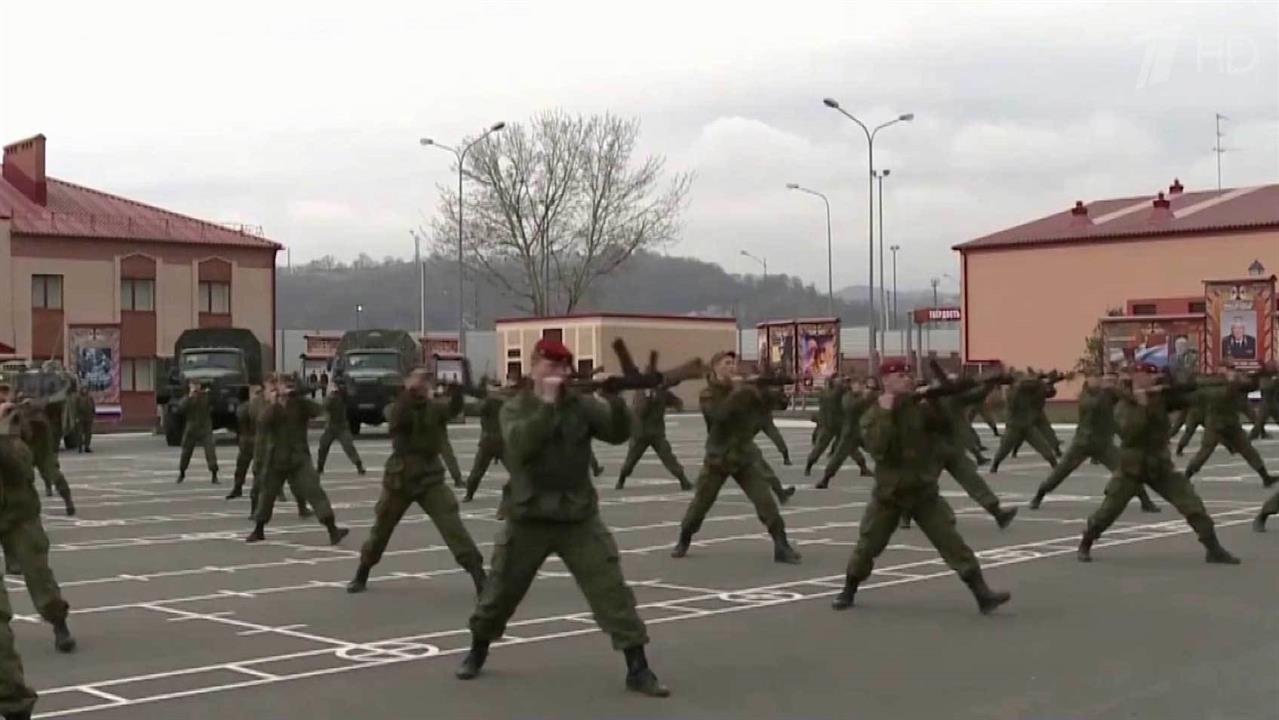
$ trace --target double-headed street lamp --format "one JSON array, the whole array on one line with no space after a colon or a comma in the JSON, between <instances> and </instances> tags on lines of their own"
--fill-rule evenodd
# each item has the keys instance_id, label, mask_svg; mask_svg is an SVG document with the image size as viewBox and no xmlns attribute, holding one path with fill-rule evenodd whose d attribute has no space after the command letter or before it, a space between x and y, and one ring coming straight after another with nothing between
<instances>
[{"instance_id":1,"label":"double-headed street lamp","mask_svg":"<svg viewBox=\"0 0 1279 720\"><path fill-rule=\"evenodd\" d=\"M864 131L868 144L868 179L869 185L868 208L868 276L869 282L868 295L870 320L868 330L868 364L871 376L878 376L878 368L875 362L876 336L875 304L874 241L874 186L875 180L873 156L873 141L876 134L881 130L896 123L913 120L914 113L905 113L890 121L880 124L872 129L868 127L857 118L840 107L839 103L834 98L824 98L823 103L828 107L836 110L854 122Z\"/></svg>"},{"instance_id":2,"label":"double-headed street lamp","mask_svg":"<svg viewBox=\"0 0 1279 720\"><path fill-rule=\"evenodd\" d=\"M505 122L497 122L490 127L474 140L459 149L439 143L430 138L420 138L420 145L440 148L454 155L458 166L457 258L458 266L458 341L459 353L465 358L464 294L463 216L463 196L464 162L467 152L475 145L487 138L491 134L505 128Z\"/></svg>"},{"instance_id":3,"label":"double-headed street lamp","mask_svg":"<svg viewBox=\"0 0 1279 720\"><path fill-rule=\"evenodd\" d=\"M768 274L768 268L766 259L754 255L744 250L740 250L738 254L749 258L762 265L763 271L763 279L767 282Z\"/></svg>"},{"instance_id":4,"label":"double-headed street lamp","mask_svg":"<svg viewBox=\"0 0 1279 720\"><path fill-rule=\"evenodd\" d=\"M834 317L833 292L832 251L831 217L829 200L823 193L801 186L795 183L787 183L787 189L796 190L816 196L822 199L825 204L826 212L828 263L828 317Z\"/></svg>"},{"instance_id":5,"label":"double-headed street lamp","mask_svg":"<svg viewBox=\"0 0 1279 720\"><path fill-rule=\"evenodd\" d=\"M897 309L898 296L897 289L897 276L896 259L897 253L902 247L895 244L889 247L892 254L892 277L893 281L892 300L892 322L894 326L898 320Z\"/></svg>"},{"instance_id":6,"label":"double-headed street lamp","mask_svg":"<svg viewBox=\"0 0 1279 720\"><path fill-rule=\"evenodd\" d=\"M889 311L887 301L887 290L884 272L884 241L883 180L892 173L888 168L881 171L872 170L872 176L878 180L878 198L879 230L878 244L879 260L878 264L879 272L879 283L881 303L881 316L884 322L879 329L880 333L881 348L885 345Z\"/></svg>"}]
</instances>

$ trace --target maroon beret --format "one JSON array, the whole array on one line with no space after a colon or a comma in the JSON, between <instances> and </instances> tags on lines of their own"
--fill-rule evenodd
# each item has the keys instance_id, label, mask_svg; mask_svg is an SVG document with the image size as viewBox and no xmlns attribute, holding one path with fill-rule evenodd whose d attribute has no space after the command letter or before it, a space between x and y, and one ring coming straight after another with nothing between
<instances>
[{"instance_id":1,"label":"maroon beret","mask_svg":"<svg viewBox=\"0 0 1279 720\"><path fill-rule=\"evenodd\" d=\"M905 360L895 359L897 360L886 360L880 364L879 371L881 376L885 375L911 372L911 365Z\"/></svg>"},{"instance_id":2,"label":"maroon beret","mask_svg":"<svg viewBox=\"0 0 1279 720\"><path fill-rule=\"evenodd\" d=\"M554 362L572 364L573 360L573 355L563 343L557 340L549 338L542 338L535 343L534 352L535 356Z\"/></svg>"},{"instance_id":3,"label":"maroon beret","mask_svg":"<svg viewBox=\"0 0 1279 720\"><path fill-rule=\"evenodd\" d=\"M1148 374L1160 374L1164 371L1160 367L1154 364L1145 362L1138 362L1133 367L1134 372Z\"/></svg>"}]
</instances>

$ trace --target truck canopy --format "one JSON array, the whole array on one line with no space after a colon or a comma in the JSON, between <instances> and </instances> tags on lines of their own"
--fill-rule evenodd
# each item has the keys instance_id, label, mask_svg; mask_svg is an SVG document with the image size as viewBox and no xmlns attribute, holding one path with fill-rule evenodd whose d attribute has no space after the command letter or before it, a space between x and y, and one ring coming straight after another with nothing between
<instances>
[{"instance_id":1,"label":"truck canopy","mask_svg":"<svg viewBox=\"0 0 1279 720\"><path fill-rule=\"evenodd\" d=\"M343 368L345 355L351 351L376 349L394 351L400 358L400 371L404 372L418 364L420 357L420 348L416 339L408 331L389 329L368 329L370 330L347 331L340 340L336 352L334 369Z\"/></svg>"},{"instance_id":2,"label":"truck canopy","mask_svg":"<svg viewBox=\"0 0 1279 720\"><path fill-rule=\"evenodd\" d=\"M203 349L238 349L244 354L248 383L253 384L262 384L262 344L250 330L241 328L199 328L185 330L179 337L175 345L174 360L178 360L185 351Z\"/></svg>"}]
</instances>

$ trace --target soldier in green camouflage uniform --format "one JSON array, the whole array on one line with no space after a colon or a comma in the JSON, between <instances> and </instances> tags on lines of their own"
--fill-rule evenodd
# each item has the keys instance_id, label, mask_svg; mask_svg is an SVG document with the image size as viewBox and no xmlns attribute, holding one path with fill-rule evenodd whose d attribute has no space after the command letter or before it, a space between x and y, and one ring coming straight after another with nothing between
<instances>
[{"instance_id":1,"label":"soldier in green camouflage uniform","mask_svg":"<svg viewBox=\"0 0 1279 720\"><path fill-rule=\"evenodd\" d=\"M248 409L241 407L237 412L247 413L249 422L252 429L250 448L251 469L253 478L250 488L250 519L256 517L257 508L264 483L265 473L264 468L269 440L262 418L269 407L274 405L279 394L278 377L270 377L265 380L262 394L257 405L253 406L251 397ZM312 515L302 493L297 492L295 479L291 477L285 482L293 490L296 497L299 517L306 518ZM282 485L276 502L288 500L288 495Z\"/></svg>"},{"instance_id":2,"label":"soldier in green camouflage uniform","mask_svg":"<svg viewBox=\"0 0 1279 720\"><path fill-rule=\"evenodd\" d=\"M997 425L993 406L1000 394L998 386L990 386L982 402L971 405L968 414L968 421L970 425L979 417L988 426L995 437L999 437L1000 433ZM985 446L980 448L985 451Z\"/></svg>"},{"instance_id":3,"label":"soldier in green camouflage uniform","mask_svg":"<svg viewBox=\"0 0 1279 720\"><path fill-rule=\"evenodd\" d=\"M1054 429L1046 411L1047 400L1057 395L1055 384L1065 377L1055 372L1045 375L1041 374L1042 391L1035 396L1035 409L1036 415L1035 426L1052 447L1055 455L1059 458L1062 454L1061 442Z\"/></svg>"},{"instance_id":4,"label":"soldier in green camouflage uniform","mask_svg":"<svg viewBox=\"0 0 1279 720\"><path fill-rule=\"evenodd\" d=\"M67 516L75 516L76 510L69 485L61 470L54 441L55 434L52 428L52 419L48 414L48 407L43 403L19 397L18 411L23 439L33 455L35 466L45 484L47 496L52 496L55 490L64 502L64 510Z\"/></svg>"},{"instance_id":5,"label":"soldier in green camouflage uniform","mask_svg":"<svg viewBox=\"0 0 1279 720\"><path fill-rule=\"evenodd\" d=\"M1170 427L1169 410L1187 406L1187 394L1193 391L1194 386L1160 384L1160 368L1142 362L1134 368L1130 391L1122 388L1115 412L1118 436L1120 441L1118 469L1108 483L1102 504L1089 518L1078 549L1078 560L1090 563L1092 545L1121 515L1131 499L1144 486L1148 486L1163 497L1181 513L1206 549L1206 561L1212 563L1238 564L1239 560L1222 547L1215 532L1215 525L1190 481L1174 467L1168 445Z\"/></svg>"},{"instance_id":6,"label":"soldier in green camouflage uniform","mask_svg":"<svg viewBox=\"0 0 1279 720\"><path fill-rule=\"evenodd\" d=\"M317 520L327 529L330 545L337 545L349 532L347 528L337 526L334 513L312 464L307 434L309 420L323 414L323 409L316 403L304 397L297 391L295 378L281 378L275 397L258 420L265 434L264 456L262 467L263 478L255 518L255 528L245 540L251 543L265 539L264 529L272 517L275 502L284 484L291 481L296 495L313 507Z\"/></svg>"},{"instance_id":7,"label":"soldier in green camouflage uniform","mask_svg":"<svg viewBox=\"0 0 1279 720\"><path fill-rule=\"evenodd\" d=\"M249 469L253 464L256 436L258 431L257 418L265 408L262 385L252 385L249 389L249 396L237 407L236 418L237 443L238 449L232 488L225 499L231 500L242 496Z\"/></svg>"},{"instance_id":8,"label":"soldier in green camouflage uniform","mask_svg":"<svg viewBox=\"0 0 1279 720\"><path fill-rule=\"evenodd\" d=\"M820 418L818 425L818 435L807 459L805 467L805 476L811 475L811 469L830 446L838 440L842 431L843 413L843 397L848 387L846 379L840 376L835 376L830 379L827 388L820 394L818 414Z\"/></svg>"},{"instance_id":9,"label":"soldier in green camouflage uniform","mask_svg":"<svg viewBox=\"0 0 1279 720\"><path fill-rule=\"evenodd\" d=\"M24 493L38 505L40 499L34 489L34 479L32 469L33 458L30 451L18 437L15 422L15 407L8 402L9 390L6 386L0 389L0 453L0 516L0 534L7 534L11 504L21 504L21 498ZM0 583L0 714L7 720L29 720L37 699L37 693L27 684L21 659L17 652L11 625L13 613L4 583ZM14 494L19 499L10 499Z\"/></svg>"},{"instance_id":10,"label":"soldier in green camouflage uniform","mask_svg":"<svg viewBox=\"0 0 1279 720\"><path fill-rule=\"evenodd\" d=\"M932 402L942 421L939 432L934 435L935 449L943 469L953 477L969 497L992 516L1000 529L1005 529L1018 513L1016 508L1002 508L999 498L980 475L977 464L969 456L972 438L971 425L967 420L969 407L984 402L988 387L996 383L992 381L976 384L961 392L940 397ZM952 383L959 383L960 379L953 375L948 379ZM910 518L910 513L903 513L904 518Z\"/></svg>"},{"instance_id":11,"label":"soldier in green camouflage uniform","mask_svg":"<svg viewBox=\"0 0 1279 720\"><path fill-rule=\"evenodd\" d=\"M670 695L649 668L644 649L649 640L644 623L638 615L635 597L622 575L617 544L599 516L597 494L588 472L591 439L617 445L629 440L631 416L624 402L614 393L605 393L605 402L564 390L572 369L572 355L561 343L543 338L535 347L531 374L533 384L502 405L501 424L510 476L509 516L495 541L491 573L469 622L473 645L456 674L461 680L476 678L486 661L490 643L502 637L508 623L548 555L558 554L586 597L598 625L611 636L613 647L625 653L628 689L653 697Z\"/></svg>"},{"instance_id":12,"label":"soldier in green camouflage uniform","mask_svg":"<svg viewBox=\"0 0 1279 720\"><path fill-rule=\"evenodd\" d=\"M723 485L731 476L754 505L757 514L774 541L774 561L795 564L801 559L787 539L784 521L770 491L769 470L753 440L757 432L760 413L767 411L763 395L756 384L735 381L737 355L731 351L718 353L712 360L712 372L700 397L700 407L707 426L705 457L693 499L681 523L680 535L671 556L678 558L684 557Z\"/></svg>"},{"instance_id":13,"label":"soldier in green camouflage uniform","mask_svg":"<svg viewBox=\"0 0 1279 720\"><path fill-rule=\"evenodd\" d=\"M878 393L874 386L874 379L869 379L862 385L852 385L843 396L841 411L843 415L840 435L834 452L829 460L822 477L815 487L819 489L826 489L844 462L851 457L857 465L862 477L870 477L872 473L861 450L860 418L867 408L876 401Z\"/></svg>"},{"instance_id":14,"label":"soldier in green camouflage uniform","mask_svg":"<svg viewBox=\"0 0 1279 720\"><path fill-rule=\"evenodd\" d=\"M316 469L317 473L322 474L332 445L335 440L340 444L345 454L356 468L358 475L365 475L365 470L351 434L346 404L347 397L344 385L335 383L330 386L323 405L326 417L326 425L319 441Z\"/></svg>"},{"instance_id":15,"label":"soldier in green camouflage uniform","mask_svg":"<svg viewBox=\"0 0 1279 720\"><path fill-rule=\"evenodd\" d=\"M181 400L178 409L185 419L182 436L178 483L183 483L196 444L202 445L213 485L218 483L217 474L218 468L210 408L210 400L207 388L192 382L186 397Z\"/></svg>"},{"instance_id":16,"label":"soldier in green camouflage uniform","mask_svg":"<svg viewBox=\"0 0 1279 720\"><path fill-rule=\"evenodd\" d=\"M1180 457L1192 441L1197 431L1203 424L1207 415L1207 396L1201 393L1195 393L1189 399L1189 406L1179 411L1179 420L1170 428L1170 437L1181 430L1182 434L1176 446L1176 455Z\"/></svg>"},{"instance_id":17,"label":"soldier in green camouflage uniform","mask_svg":"<svg viewBox=\"0 0 1279 720\"><path fill-rule=\"evenodd\" d=\"M944 462L938 450L945 451L948 444L937 436L946 433L949 422L934 403L922 400L913 393L914 382L907 364L887 361L879 368L884 390L861 418L861 430L866 448L875 461L875 484L859 525L859 538L847 567L844 587L831 604L837 611L852 607L859 585L872 574L875 559L885 550L904 513L913 516L946 563L968 585L982 613L989 613L1010 599L1009 593L992 591L984 580L978 559L957 531L954 512L939 491L937 479Z\"/></svg>"},{"instance_id":18,"label":"soldier in green camouflage uniform","mask_svg":"<svg viewBox=\"0 0 1279 720\"><path fill-rule=\"evenodd\" d=\"M0 497L0 545L3 549L8 574L22 574L33 605L41 616L53 626L55 647L60 652L69 653L75 649L76 643L68 628L69 604L65 601L49 564L49 541L40 518L41 502L33 480L37 456L25 439L37 436L48 439L48 429L41 426L48 419L30 404L15 406L11 404L8 389L0 389L0 405L6 406L5 434L6 444L1 454L6 453Z\"/></svg>"},{"instance_id":19,"label":"soldier in green camouflage uniform","mask_svg":"<svg viewBox=\"0 0 1279 720\"><path fill-rule=\"evenodd\" d=\"M92 453L91 444L96 413L96 403L87 387L82 387L76 398L76 418L79 437L79 444L78 451L82 453Z\"/></svg>"},{"instance_id":20,"label":"soldier in green camouflage uniform","mask_svg":"<svg viewBox=\"0 0 1279 720\"><path fill-rule=\"evenodd\" d=\"M1050 392L1055 392L1051 385L1047 385L1036 375L1023 373L1016 376L1016 381L1009 389L1008 418L1000 445L992 461L990 471L997 474L1000 463L1024 440L1028 442L1053 468L1058 463L1051 442L1043 436L1037 426L1038 416L1037 406L1041 399Z\"/></svg>"},{"instance_id":21,"label":"soldier in green camouflage uniform","mask_svg":"<svg viewBox=\"0 0 1279 720\"><path fill-rule=\"evenodd\" d=\"M1232 454L1239 454L1259 476L1266 487L1276 482L1269 474L1260 455L1252 444L1240 420L1240 412L1247 409L1247 395L1258 387L1256 378L1245 379L1235 370L1223 367L1219 377L1203 379L1197 391L1203 401L1206 412L1201 448L1189 461L1185 470L1187 479L1193 478L1201 469L1219 444L1223 446Z\"/></svg>"},{"instance_id":22,"label":"soldier in green camouflage uniform","mask_svg":"<svg viewBox=\"0 0 1279 720\"><path fill-rule=\"evenodd\" d=\"M440 455L449 420L460 413L464 404L460 389L453 387L446 398L433 398L433 376L424 368L417 368L406 378L405 387L387 414L392 453L385 466L382 491L375 507L375 522L360 552L360 561L355 577L347 586L348 592L357 593L365 590L371 569L380 561L394 530L410 505L417 503L436 526L458 564L471 575L478 595L485 580L482 555L461 520L458 503L453 493L443 482L444 470Z\"/></svg>"},{"instance_id":23,"label":"soldier in green camouflage uniform","mask_svg":"<svg viewBox=\"0 0 1279 720\"><path fill-rule=\"evenodd\" d=\"M480 437L474 462L466 483L466 491L463 502L472 501L481 481L492 462L496 461L504 464L504 453L500 422L500 414L502 406L509 395L510 389L503 391L490 390L485 382L479 385L481 396L476 403L469 403L466 409L467 414L480 416Z\"/></svg>"},{"instance_id":24,"label":"soldier in green camouflage uniform","mask_svg":"<svg viewBox=\"0 0 1279 720\"><path fill-rule=\"evenodd\" d=\"M1270 437L1265 428L1267 421L1272 420L1279 424L1279 378L1272 374L1260 378L1259 388L1261 396L1261 402L1258 408L1253 428L1250 434L1250 439L1265 438ZM1273 373L1276 369L1272 366L1268 369Z\"/></svg>"},{"instance_id":25,"label":"soldier in green camouflage uniform","mask_svg":"<svg viewBox=\"0 0 1279 720\"><path fill-rule=\"evenodd\" d=\"M1118 397L1116 393L1117 378L1113 375L1098 376L1094 375L1088 377L1078 399L1078 418L1076 430L1070 445L1059 463L1049 476L1039 487L1029 506L1033 510L1039 509L1046 495L1054 491L1085 459L1092 459L1114 474L1119 468L1119 451L1115 444L1116 424L1114 412ZM1159 508L1152 500L1143 485L1136 493L1144 512L1159 512Z\"/></svg>"},{"instance_id":26,"label":"soldier in green camouflage uniform","mask_svg":"<svg viewBox=\"0 0 1279 720\"><path fill-rule=\"evenodd\" d=\"M668 388L661 387L648 390L635 391L633 405L634 419L628 453L620 472L615 488L621 490L646 450L651 446L669 473L677 479L682 490L691 490L692 486L666 438L665 417L666 409L678 403L678 399Z\"/></svg>"},{"instance_id":27,"label":"soldier in green camouflage uniform","mask_svg":"<svg viewBox=\"0 0 1279 720\"><path fill-rule=\"evenodd\" d=\"M444 464L452 480L454 487L464 488L465 484L456 455L446 433L441 447L440 454Z\"/></svg>"},{"instance_id":28,"label":"soldier in green camouflage uniform","mask_svg":"<svg viewBox=\"0 0 1279 720\"><path fill-rule=\"evenodd\" d=\"M788 466L792 464L788 447L783 436L775 423L773 416L773 411L785 410L789 403L784 391L778 388L765 391L766 400L769 404L769 412L763 416L761 431L775 446L783 458L783 465Z\"/></svg>"}]
</instances>

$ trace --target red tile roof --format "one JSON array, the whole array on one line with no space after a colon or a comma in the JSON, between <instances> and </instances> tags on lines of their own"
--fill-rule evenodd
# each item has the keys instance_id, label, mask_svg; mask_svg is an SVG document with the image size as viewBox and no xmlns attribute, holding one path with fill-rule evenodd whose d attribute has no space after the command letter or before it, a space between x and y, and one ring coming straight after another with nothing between
<instances>
[{"instance_id":1,"label":"red tile roof","mask_svg":"<svg viewBox=\"0 0 1279 720\"><path fill-rule=\"evenodd\" d=\"M1077 216L1064 204L1061 212L956 245L954 249L961 251L1057 244L1108 239L1121 240L1185 233L1224 232L1279 227L1279 184L1252 187L1181 193L1168 196L1171 214L1154 212L1157 195L1097 201L1085 205L1087 218Z\"/></svg>"},{"instance_id":2,"label":"red tile roof","mask_svg":"<svg viewBox=\"0 0 1279 720\"><path fill-rule=\"evenodd\" d=\"M46 205L42 206L32 201L7 181L0 179L0 217L12 217L12 234L19 235L111 239L146 242L167 242L277 249L282 247L262 236L260 229L224 225L203 221L53 178L47 178L48 197Z\"/></svg>"}]
</instances>

